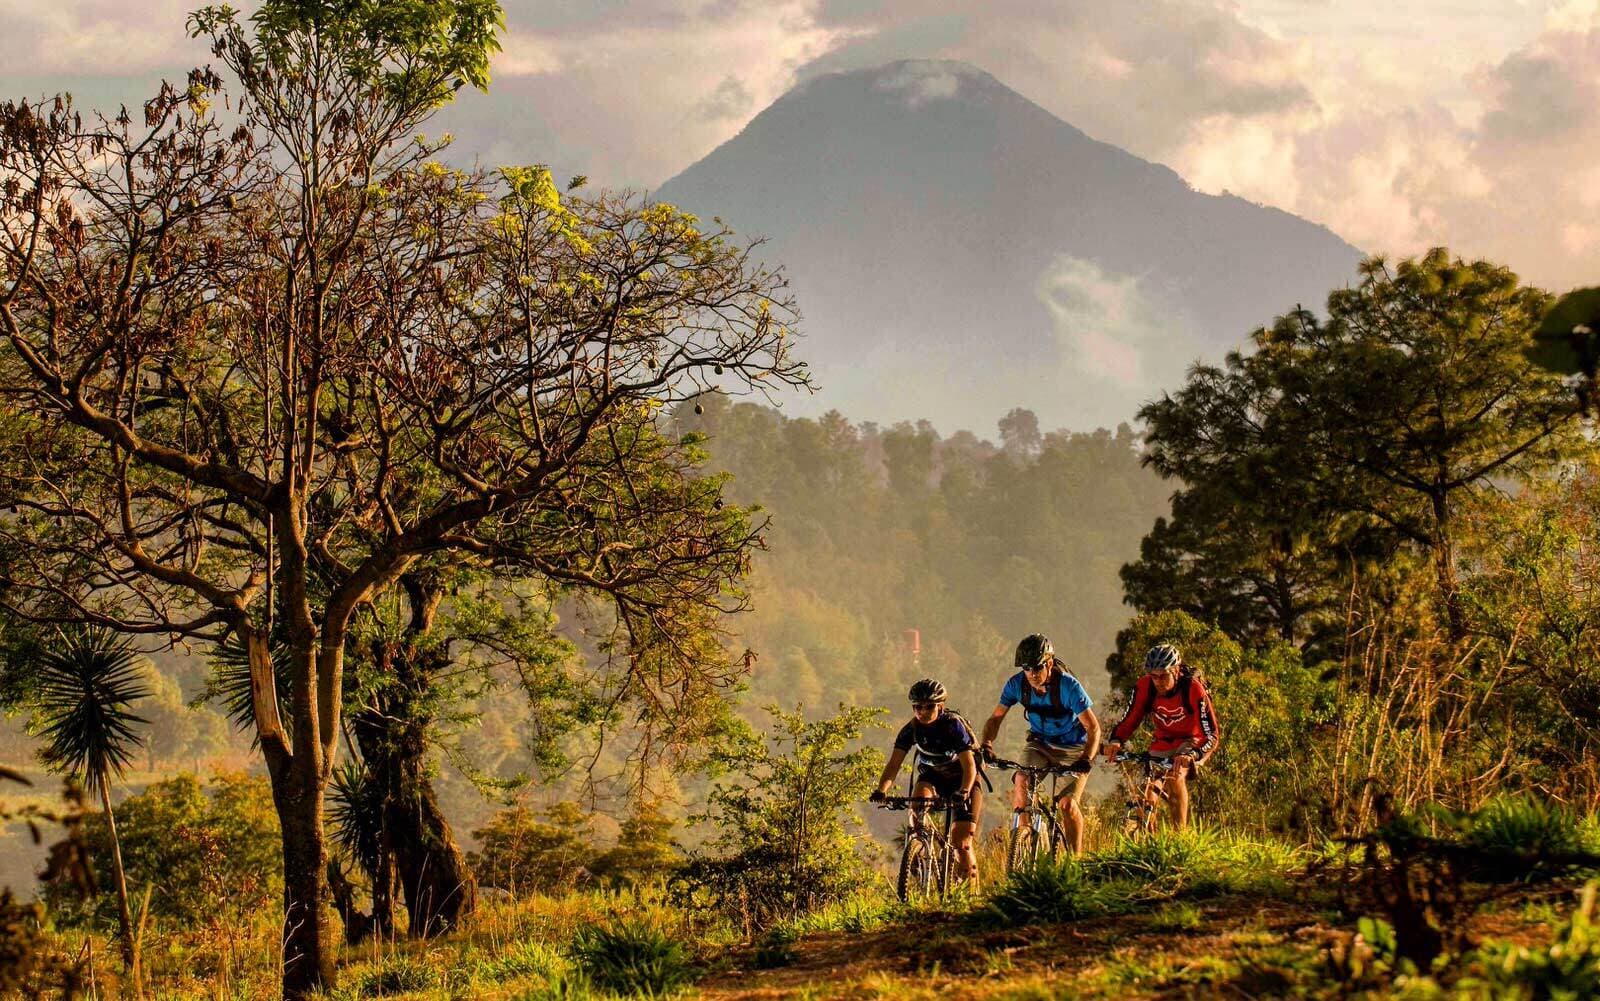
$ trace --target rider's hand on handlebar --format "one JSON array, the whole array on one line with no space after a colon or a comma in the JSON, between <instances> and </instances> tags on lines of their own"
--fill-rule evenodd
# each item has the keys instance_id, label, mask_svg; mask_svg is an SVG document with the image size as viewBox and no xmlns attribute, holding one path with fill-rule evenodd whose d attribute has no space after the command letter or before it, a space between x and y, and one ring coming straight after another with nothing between
<instances>
[{"instance_id":1,"label":"rider's hand on handlebar","mask_svg":"<svg viewBox=\"0 0 1600 1001\"><path fill-rule=\"evenodd\" d=\"M984 762L991 763L995 760L992 741L984 741L980 746L979 751L979 755Z\"/></svg>"},{"instance_id":2,"label":"rider's hand on handlebar","mask_svg":"<svg viewBox=\"0 0 1600 1001\"><path fill-rule=\"evenodd\" d=\"M1117 754L1121 750L1122 744L1113 740L1112 742L1105 743L1104 748L1105 757L1108 762L1114 762Z\"/></svg>"},{"instance_id":3,"label":"rider's hand on handlebar","mask_svg":"<svg viewBox=\"0 0 1600 1001\"><path fill-rule=\"evenodd\" d=\"M1088 774L1092 769L1092 759L1088 758L1082 758L1077 761L1073 762L1067 766L1069 771L1079 774Z\"/></svg>"},{"instance_id":4,"label":"rider's hand on handlebar","mask_svg":"<svg viewBox=\"0 0 1600 1001\"><path fill-rule=\"evenodd\" d=\"M869 801L875 803L880 803L886 800L886 794L881 790L874 790L869 797Z\"/></svg>"}]
</instances>

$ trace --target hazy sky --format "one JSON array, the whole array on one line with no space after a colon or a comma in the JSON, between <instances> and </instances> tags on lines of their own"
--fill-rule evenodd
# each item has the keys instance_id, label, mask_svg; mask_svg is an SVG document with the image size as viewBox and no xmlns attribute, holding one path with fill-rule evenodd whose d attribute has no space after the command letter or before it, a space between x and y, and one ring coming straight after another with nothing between
<instances>
[{"instance_id":1,"label":"hazy sky","mask_svg":"<svg viewBox=\"0 0 1600 1001\"><path fill-rule=\"evenodd\" d=\"M722 142L799 78L919 55L969 60L1086 132L1176 169L1201 190L1233 192L1322 222L1365 250L1410 254L1436 243L1506 262L1531 279L1559 287L1600 277L1600 0L957 0L504 0L509 28L491 94L466 97L448 118L465 148L492 162L548 162L561 173L584 172L603 184L652 188ZM158 75L177 73L206 54L181 31L187 3L170 0L0 0L0 94L67 88L92 101L134 100Z\"/></svg>"}]
</instances>

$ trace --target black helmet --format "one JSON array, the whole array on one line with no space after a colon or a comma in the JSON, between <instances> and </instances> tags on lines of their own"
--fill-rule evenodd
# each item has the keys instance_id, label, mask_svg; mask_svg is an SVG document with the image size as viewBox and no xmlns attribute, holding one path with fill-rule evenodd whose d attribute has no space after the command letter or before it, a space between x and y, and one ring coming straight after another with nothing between
<instances>
[{"instance_id":1,"label":"black helmet","mask_svg":"<svg viewBox=\"0 0 1600 1001\"><path fill-rule=\"evenodd\" d=\"M1053 647L1049 639L1041 634L1032 634L1022 640L1016 650L1014 666L1021 667L1035 667L1049 662L1053 657Z\"/></svg>"},{"instance_id":2,"label":"black helmet","mask_svg":"<svg viewBox=\"0 0 1600 1001\"><path fill-rule=\"evenodd\" d=\"M909 701L916 703L941 703L947 701L947 692L945 686L938 681L930 678L925 678L914 683L909 690Z\"/></svg>"}]
</instances>

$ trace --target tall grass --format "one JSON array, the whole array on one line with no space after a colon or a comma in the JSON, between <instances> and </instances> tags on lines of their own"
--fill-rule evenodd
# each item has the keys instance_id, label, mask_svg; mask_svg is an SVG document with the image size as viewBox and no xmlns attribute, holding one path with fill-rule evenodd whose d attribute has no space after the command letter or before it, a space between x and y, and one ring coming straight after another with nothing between
<instances>
[{"instance_id":1,"label":"tall grass","mask_svg":"<svg viewBox=\"0 0 1600 1001\"><path fill-rule=\"evenodd\" d=\"M1115 914L1156 906L1174 898L1202 898L1235 893L1265 894L1284 891L1290 876L1305 867L1304 851L1278 842L1258 840L1212 828L1201 827L1134 838L1121 837L1103 848L1075 858L1028 867L1013 873L992 895L983 914L986 920L1005 925L1049 924Z\"/></svg>"}]
</instances>

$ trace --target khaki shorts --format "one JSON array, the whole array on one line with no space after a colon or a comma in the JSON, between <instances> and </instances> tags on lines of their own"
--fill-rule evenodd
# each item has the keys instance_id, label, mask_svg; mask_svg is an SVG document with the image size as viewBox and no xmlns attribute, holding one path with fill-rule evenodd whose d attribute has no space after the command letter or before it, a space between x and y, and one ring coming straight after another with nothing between
<instances>
[{"instance_id":1,"label":"khaki shorts","mask_svg":"<svg viewBox=\"0 0 1600 1001\"><path fill-rule=\"evenodd\" d=\"M1063 766L1072 764L1081 759L1085 745L1057 746L1038 739L1030 735L1025 744L1020 763L1026 766L1037 767L1049 765ZM1087 774L1062 775L1058 781L1058 797L1070 794L1074 802L1080 802L1088 778Z\"/></svg>"}]
</instances>

